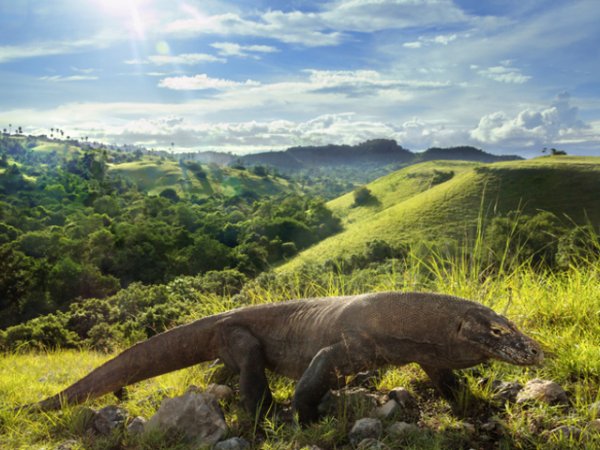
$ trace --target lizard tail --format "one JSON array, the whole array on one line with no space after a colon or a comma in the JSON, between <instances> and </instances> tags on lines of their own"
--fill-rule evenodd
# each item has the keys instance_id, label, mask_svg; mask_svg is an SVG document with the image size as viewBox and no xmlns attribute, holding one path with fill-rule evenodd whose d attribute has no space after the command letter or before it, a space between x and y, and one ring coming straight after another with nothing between
<instances>
[{"instance_id":1,"label":"lizard tail","mask_svg":"<svg viewBox=\"0 0 600 450\"><path fill-rule=\"evenodd\" d=\"M115 392L128 385L153 377L217 358L218 350L214 328L220 317L216 315L200 319L192 323L175 328L154 336L147 340L134 345L100 366L78 381L59 393L32 406L45 410L59 409L63 404L75 404L110 393Z\"/></svg>"}]
</instances>

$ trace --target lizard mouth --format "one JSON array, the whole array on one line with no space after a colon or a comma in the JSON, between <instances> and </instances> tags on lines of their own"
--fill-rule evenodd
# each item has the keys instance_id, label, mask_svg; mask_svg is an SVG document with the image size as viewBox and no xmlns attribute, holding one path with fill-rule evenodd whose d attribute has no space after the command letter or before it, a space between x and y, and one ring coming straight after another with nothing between
<instances>
[{"instance_id":1,"label":"lizard mouth","mask_svg":"<svg viewBox=\"0 0 600 450\"><path fill-rule=\"evenodd\" d=\"M493 356L494 358L517 365L529 366L532 365L540 365L544 360L544 354L540 347L537 345L524 345L520 348L513 347L501 347Z\"/></svg>"}]
</instances>

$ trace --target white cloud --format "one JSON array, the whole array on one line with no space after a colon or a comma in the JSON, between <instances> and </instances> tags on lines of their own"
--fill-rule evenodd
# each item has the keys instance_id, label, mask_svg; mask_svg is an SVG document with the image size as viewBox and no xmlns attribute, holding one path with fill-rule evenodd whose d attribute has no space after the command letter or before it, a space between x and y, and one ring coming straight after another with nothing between
<instances>
[{"instance_id":1,"label":"white cloud","mask_svg":"<svg viewBox=\"0 0 600 450\"><path fill-rule=\"evenodd\" d=\"M243 82L239 82L235 81L210 77L206 74L198 74L194 76L167 77L161 80L158 85L160 87L176 90L198 90L215 89L219 90L224 89L228 89L242 86L247 87L261 85L257 81L251 80L247 80Z\"/></svg>"},{"instance_id":2,"label":"white cloud","mask_svg":"<svg viewBox=\"0 0 600 450\"><path fill-rule=\"evenodd\" d=\"M515 117L510 117L501 110L484 116L480 120L478 126L470 132L470 136L481 143L490 144L500 144L513 147L549 146L573 139L589 126L578 118L578 108L570 105L570 95L562 92L549 107L538 109L528 108L518 112Z\"/></svg>"},{"instance_id":3,"label":"white cloud","mask_svg":"<svg viewBox=\"0 0 600 450\"><path fill-rule=\"evenodd\" d=\"M134 65L138 65L151 64L160 66L165 65L196 65L201 63L220 62L224 63L227 60L209 54L201 53L187 53L177 55L161 54L151 55L144 59L133 59L124 61L125 64Z\"/></svg>"},{"instance_id":4,"label":"white cloud","mask_svg":"<svg viewBox=\"0 0 600 450\"><path fill-rule=\"evenodd\" d=\"M291 13L285 13L278 11L266 11L259 20L245 19L234 13L210 16L204 16L200 14L196 17L176 20L166 25L164 29L164 33L182 37L196 36L206 34L231 35L265 37L279 40L286 43L299 44L311 47L318 46L336 45L342 41L340 32L320 31L321 27L313 23L317 16L313 14L297 12Z\"/></svg>"},{"instance_id":5,"label":"white cloud","mask_svg":"<svg viewBox=\"0 0 600 450\"><path fill-rule=\"evenodd\" d=\"M206 15L196 10L190 19L190 8L186 8L186 17L170 22L164 29L165 33L180 36L195 36L205 34L252 36L276 39L284 43L299 44L310 47L339 45L350 32L372 32L393 29L430 26L438 24L448 25L467 22L471 19L449 0L337 0L323 5L320 11L314 12L268 10L251 17L243 17L235 12L217 15Z\"/></svg>"},{"instance_id":6,"label":"white cloud","mask_svg":"<svg viewBox=\"0 0 600 450\"><path fill-rule=\"evenodd\" d=\"M227 42L217 42L210 45L217 50L221 56L226 56L249 57L258 58L257 53L274 53L279 51L276 47L265 45L241 45L237 43Z\"/></svg>"},{"instance_id":7,"label":"white cloud","mask_svg":"<svg viewBox=\"0 0 600 450\"><path fill-rule=\"evenodd\" d=\"M522 74L520 70L512 67L508 67L505 61L504 65L488 67L487 69L478 70L478 74L498 82L506 83L521 84L525 83L533 77L526 75Z\"/></svg>"},{"instance_id":8,"label":"white cloud","mask_svg":"<svg viewBox=\"0 0 600 450\"><path fill-rule=\"evenodd\" d=\"M419 36L418 41L407 42L403 44L403 47L408 48L415 49L420 48L426 45L436 44L439 45L447 46L450 42L454 41L458 38L458 34L451 34L449 35L439 35L431 37Z\"/></svg>"},{"instance_id":9,"label":"white cloud","mask_svg":"<svg viewBox=\"0 0 600 450\"><path fill-rule=\"evenodd\" d=\"M24 44L20 45L10 45L0 46L0 64L16 60L57 55L77 53L89 50L95 48L105 48L121 39L121 37L110 32L102 32L89 38L60 41L48 41Z\"/></svg>"},{"instance_id":10,"label":"white cloud","mask_svg":"<svg viewBox=\"0 0 600 450\"><path fill-rule=\"evenodd\" d=\"M213 55L201 53L188 53L190 54L170 55L152 55L147 58L149 62L156 65L164 65L168 64L173 65L194 65L207 62L225 62L224 58L219 58Z\"/></svg>"},{"instance_id":11,"label":"white cloud","mask_svg":"<svg viewBox=\"0 0 600 450\"><path fill-rule=\"evenodd\" d=\"M43 76L38 79L45 81L58 82L81 81L88 81L97 80L98 78L97 76L85 75L75 75L69 76L56 75L52 76Z\"/></svg>"}]
</instances>

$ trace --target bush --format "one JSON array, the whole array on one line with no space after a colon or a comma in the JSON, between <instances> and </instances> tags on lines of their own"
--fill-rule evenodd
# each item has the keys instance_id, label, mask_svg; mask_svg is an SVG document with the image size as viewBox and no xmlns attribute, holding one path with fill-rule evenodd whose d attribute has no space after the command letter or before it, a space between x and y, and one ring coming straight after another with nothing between
<instances>
[{"instance_id":1,"label":"bush","mask_svg":"<svg viewBox=\"0 0 600 450\"><path fill-rule=\"evenodd\" d=\"M366 186L362 186L358 188L353 192L354 202L353 206L362 206L367 205L373 203L376 199L372 194L372 193Z\"/></svg>"},{"instance_id":2,"label":"bush","mask_svg":"<svg viewBox=\"0 0 600 450\"><path fill-rule=\"evenodd\" d=\"M66 328L66 316L61 313L57 314L51 314L31 320L25 323L10 327L1 333L2 335L0 342L3 351L31 350L36 349L72 348L76 346L77 340L77 335Z\"/></svg>"}]
</instances>

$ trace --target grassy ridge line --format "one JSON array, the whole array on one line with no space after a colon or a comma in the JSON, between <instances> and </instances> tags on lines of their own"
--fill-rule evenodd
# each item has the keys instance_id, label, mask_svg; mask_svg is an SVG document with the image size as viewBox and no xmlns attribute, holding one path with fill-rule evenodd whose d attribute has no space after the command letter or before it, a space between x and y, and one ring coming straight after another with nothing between
<instances>
[{"instance_id":1,"label":"grassy ridge line","mask_svg":"<svg viewBox=\"0 0 600 450\"><path fill-rule=\"evenodd\" d=\"M416 164L382 177L368 184L368 188L377 199L378 203L367 208L354 208L354 196L352 192L348 193L328 202L327 206L337 215L342 218L344 224L354 223L365 220L382 211L427 190L432 187L432 178L436 171L460 173L479 165L479 163L463 161L435 161Z\"/></svg>"},{"instance_id":2,"label":"grassy ridge line","mask_svg":"<svg viewBox=\"0 0 600 450\"><path fill-rule=\"evenodd\" d=\"M483 283L463 260L414 261L405 270L388 272L371 278L368 286L359 277L350 280L334 274L327 284L317 284L313 278L261 288L256 288L252 294L254 303L285 300L293 289L300 291L303 283L313 284L311 288L323 295L353 294L366 291L409 290L437 291L471 298L503 312L529 334L541 341L553 354L541 368L521 368L500 363L480 366L481 376L523 383L537 377L551 379L563 385L571 395L572 407L568 413L559 408L540 405L528 408L518 405L508 405L500 412L503 429L500 448L585 448L580 440L564 440L553 447L537 432L539 425L548 430L564 423L581 427L594 418L587 407L597 400L600 387L600 360L597 356L600 322L597 315L600 310L600 266L596 265L559 274L539 274L525 267L511 274L486 279ZM60 351L38 354L1 355L0 360L0 404L11 406L32 402L54 393L80 378L110 356L90 352ZM0 410L0 448L51 448L68 439L75 439L82 448L115 448L114 443L105 442L84 433L75 407L59 412L25 415ZM425 449L478 447L470 441L474 437L456 430L462 422L450 412L445 402L435 401L413 385L415 379L423 378L423 374L413 366L387 371L377 385L382 392L402 384L414 391L423 409L421 425L431 431L409 441L413 448ZM369 412L350 409L337 417L327 419L309 430L299 430L292 425L267 423L266 439L253 448L295 448L316 443L324 448L350 448L345 438L353 420ZM162 394L178 395L191 384L203 384L211 372L205 364L145 381L132 387L129 399L123 405L131 414L149 417L156 409ZM251 442L254 438L252 425L244 424L243 414L234 406L225 414L235 435L242 435ZM289 401L293 391L291 382L278 377L271 377L277 401ZM160 445L142 440L127 443L126 449L151 448L188 448L166 440ZM391 449L407 448L407 442L383 437ZM491 393L472 379L471 386L483 398L491 398ZM95 408L114 403L115 398L106 396L91 403ZM591 449L600 442L592 436L586 443ZM215 312L221 309L215 304Z\"/></svg>"},{"instance_id":3,"label":"grassy ridge line","mask_svg":"<svg viewBox=\"0 0 600 450\"><path fill-rule=\"evenodd\" d=\"M556 157L522 161L465 166L450 180L419 193L419 187L405 183L397 185L415 193L412 197L398 192L399 202L381 210L372 210L373 206L348 208L349 196L344 196L329 203L333 208L344 214L345 230L315 245L280 267L279 271L294 270L306 262L322 263L329 259L360 253L364 250L366 243L375 239L385 240L391 244L435 240L460 239L473 232L481 212L487 217L519 209L525 212L544 210L552 212L560 217L580 223L600 224L600 201L597 193L600 192L600 157ZM400 171L366 186L374 186L373 192L386 190L384 206L393 196L391 179L405 179L407 173L414 171L414 166ZM447 162L441 162L438 170L448 170ZM426 163L432 168L436 163Z\"/></svg>"}]
</instances>

